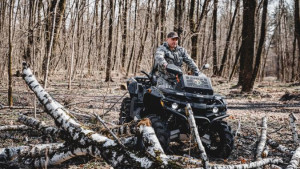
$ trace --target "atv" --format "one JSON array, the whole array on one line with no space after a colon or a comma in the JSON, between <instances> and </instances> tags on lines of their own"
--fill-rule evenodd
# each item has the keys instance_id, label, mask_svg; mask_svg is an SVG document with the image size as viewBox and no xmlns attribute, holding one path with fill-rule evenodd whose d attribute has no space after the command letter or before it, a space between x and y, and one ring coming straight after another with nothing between
<instances>
[{"instance_id":1,"label":"atv","mask_svg":"<svg viewBox=\"0 0 300 169\"><path fill-rule=\"evenodd\" d=\"M180 68L173 64L168 64L166 70L169 74L173 74L176 79L174 84L174 88L156 88L156 75L142 71L147 76L143 77L136 77L130 78L127 82L127 87L130 97L124 98L122 102L119 120L120 125L131 121L145 118L149 118L159 141L161 144L163 149L168 152L169 148L169 143L172 141L179 141L180 135L183 134L190 135L190 128L187 117L185 113L185 108L188 103L191 105L201 141L204 146L207 153L210 157L217 158L227 158L230 154L233 148L234 142L233 135L231 131L231 128L223 119L230 116L226 114L227 108L226 102L222 96L214 94L211 83L209 78L202 73L198 76L186 75L183 74ZM206 64L202 69L206 69L210 66Z\"/></svg>"}]
</instances>

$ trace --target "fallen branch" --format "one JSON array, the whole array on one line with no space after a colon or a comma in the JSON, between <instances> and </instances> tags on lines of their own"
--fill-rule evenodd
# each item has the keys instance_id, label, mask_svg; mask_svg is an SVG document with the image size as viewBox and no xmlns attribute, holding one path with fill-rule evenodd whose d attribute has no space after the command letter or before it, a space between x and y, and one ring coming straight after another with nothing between
<instances>
[{"instance_id":1,"label":"fallen branch","mask_svg":"<svg viewBox=\"0 0 300 169\"><path fill-rule=\"evenodd\" d=\"M44 157L36 158L33 163L33 166L37 168L42 168L46 166L53 166L58 165L72 158L79 156L83 156L87 155L96 156L97 158L97 154L100 154L100 152L97 148L93 146L89 146L88 148L70 148L69 151L58 151L53 154L50 154L52 155L47 157L49 158Z\"/></svg>"},{"instance_id":2,"label":"fallen branch","mask_svg":"<svg viewBox=\"0 0 300 169\"><path fill-rule=\"evenodd\" d=\"M131 121L130 123L126 123L122 125L115 126L111 128L108 130L109 129L104 128L100 130L100 133L105 135L109 136L110 131L109 130L110 130L115 134L120 137L120 136L125 137L132 136L136 134L138 129L137 130L137 125L139 121Z\"/></svg>"},{"instance_id":3,"label":"fallen branch","mask_svg":"<svg viewBox=\"0 0 300 169\"><path fill-rule=\"evenodd\" d=\"M179 161L183 164L185 165L189 164L198 166L202 165L201 166L203 165L202 160L196 159L189 157L180 156L172 155L168 155L168 158L171 160Z\"/></svg>"},{"instance_id":4,"label":"fallen branch","mask_svg":"<svg viewBox=\"0 0 300 169\"><path fill-rule=\"evenodd\" d=\"M34 109L34 107L26 106L10 106L12 107L8 106L0 106L0 110L3 109Z\"/></svg>"},{"instance_id":5,"label":"fallen branch","mask_svg":"<svg viewBox=\"0 0 300 169\"><path fill-rule=\"evenodd\" d=\"M135 166L140 168L144 168L157 167L157 168L166 167L165 163L162 163L161 159L151 158L144 156L140 157L137 153L131 151L120 146L114 141L87 128L88 127L83 127L80 123L73 119L71 113L61 105L54 100L42 87L38 82L30 70L25 63L23 66L23 77L26 83L29 87L36 95L39 100L44 106L46 111L55 121L56 125L66 132L72 140L76 142L79 146L84 147L93 146L100 150L94 155L97 157L101 157L108 163L113 167L129 167Z\"/></svg>"},{"instance_id":6,"label":"fallen branch","mask_svg":"<svg viewBox=\"0 0 300 169\"><path fill-rule=\"evenodd\" d=\"M45 154L45 150L47 147L49 154L53 153L63 147L64 147L64 144L62 143L52 143L50 144L42 144L26 146L14 147L8 148L4 148L0 149L0 155L1 159L0 161L6 161L6 162L14 160L15 158L28 157L35 158L33 157L44 156Z\"/></svg>"},{"instance_id":7,"label":"fallen branch","mask_svg":"<svg viewBox=\"0 0 300 169\"><path fill-rule=\"evenodd\" d=\"M126 147L120 142L119 138L117 138L117 136L110 130L102 119L95 113L94 114L94 115L101 123L108 131L113 137L117 142L118 144L124 148Z\"/></svg>"},{"instance_id":8,"label":"fallen branch","mask_svg":"<svg viewBox=\"0 0 300 169\"><path fill-rule=\"evenodd\" d=\"M225 169L223 168L230 169L243 169L254 168L263 167L264 165L273 164L278 164L283 163L282 159L274 158L265 158L267 159L263 159L259 161L251 162L247 164L231 165L210 165L211 169Z\"/></svg>"},{"instance_id":9,"label":"fallen branch","mask_svg":"<svg viewBox=\"0 0 300 169\"><path fill-rule=\"evenodd\" d=\"M257 160L261 160L262 158L262 153L264 149L266 143L267 137L267 118L265 117L263 117L262 122L261 135L260 140L258 144L255 158Z\"/></svg>"},{"instance_id":10,"label":"fallen branch","mask_svg":"<svg viewBox=\"0 0 300 169\"><path fill-rule=\"evenodd\" d=\"M65 139L66 133L62 130L58 129L58 128L46 125L44 122L40 122L40 121L35 119L35 118L30 117L20 114L18 121L26 125L36 129L40 131L45 135L52 136L50 137L55 138L59 137L63 139Z\"/></svg>"},{"instance_id":11,"label":"fallen branch","mask_svg":"<svg viewBox=\"0 0 300 169\"><path fill-rule=\"evenodd\" d=\"M281 152L283 152L290 155L294 154L294 151L289 150L288 148L284 146L279 144L273 140L269 138L268 137L267 143L273 148Z\"/></svg>"},{"instance_id":12,"label":"fallen branch","mask_svg":"<svg viewBox=\"0 0 300 169\"><path fill-rule=\"evenodd\" d=\"M238 122L238 126L236 131L235 134L235 138L236 138L238 134L241 127L241 117Z\"/></svg>"},{"instance_id":13,"label":"fallen branch","mask_svg":"<svg viewBox=\"0 0 300 169\"><path fill-rule=\"evenodd\" d=\"M290 113L289 115L289 119L292 132L293 136L293 138L294 142L298 144L299 143L298 139L298 135L296 126L295 121L297 121L297 119L293 113Z\"/></svg>"},{"instance_id":14,"label":"fallen branch","mask_svg":"<svg viewBox=\"0 0 300 169\"><path fill-rule=\"evenodd\" d=\"M167 157L162 148L160 143L159 142L158 138L157 138L154 130L151 126L147 126L143 124L141 125L139 125L139 130L141 137L142 135L142 140L147 152L152 156L156 158L160 158L158 159L161 160L163 164L168 165L169 158ZM149 119L145 119L147 120L149 121ZM149 124L151 122L147 123Z\"/></svg>"},{"instance_id":15,"label":"fallen branch","mask_svg":"<svg viewBox=\"0 0 300 169\"><path fill-rule=\"evenodd\" d=\"M297 168L299 164L300 152L300 147L298 147L292 157L290 163L289 161L289 165L285 168L288 169L296 169Z\"/></svg>"},{"instance_id":16,"label":"fallen branch","mask_svg":"<svg viewBox=\"0 0 300 169\"><path fill-rule=\"evenodd\" d=\"M21 130L22 131L27 130L31 130L33 129L29 127L24 125L7 125L5 126L0 126L0 131L17 131L15 130L20 131Z\"/></svg>"},{"instance_id":17,"label":"fallen branch","mask_svg":"<svg viewBox=\"0 0 300 169\"><path fill-rule=\"evenodd\" d=\"M200 152L200 156L203 161L204 167L204 168L208 168L209 167L209 163L207 155L205 151L205 149L203 145L199 135L198 128L197 128L192 109L189 103L186 106L186 115L188 118L188 120L190 127L191 132L194 137L196 141Z\"/></svg>"}]
</instances>

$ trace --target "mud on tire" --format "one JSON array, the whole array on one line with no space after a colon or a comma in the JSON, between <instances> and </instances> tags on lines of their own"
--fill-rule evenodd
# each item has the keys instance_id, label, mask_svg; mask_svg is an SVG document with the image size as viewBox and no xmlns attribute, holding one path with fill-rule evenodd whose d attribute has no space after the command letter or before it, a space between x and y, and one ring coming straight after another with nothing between
<instances>
[{"instance_id":1,"label":"mud on tire","mask_svg":"<svg viewBox=\"0 0 300 169\"><path fill-rule=\"evenodd\" d=\"M131 98L125 97L127 98L124 98L122 102L120 111L119 116L119 124L121 125L125 123L127 123L133 120L130 116L130 112Z\"/></svg>"},{"instance_id":2,"label":"mud on tire","mask_svg":"<svg viewBox=\"0 0 300 169\"><path fill-rule=\"evenodd\" d=\"M212 124L210 129L208 133L210 137L211 143L210 145L204 144L207 154L212 157L219 158L224 158L224 159L228 158L230 154L233 149L234 145L234 140L233 135L231 131L231 127L227 125L227 123L223 121L218 121L213 124Z\"/></svg>"}]
</instances>

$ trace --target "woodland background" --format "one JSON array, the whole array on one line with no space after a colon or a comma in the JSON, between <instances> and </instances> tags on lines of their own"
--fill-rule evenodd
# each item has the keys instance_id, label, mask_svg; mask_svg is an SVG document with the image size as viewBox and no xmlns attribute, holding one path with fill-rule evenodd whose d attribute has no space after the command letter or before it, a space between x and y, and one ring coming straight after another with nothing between
<instances>
[{"instance_id":1,"label":"woodland background","mask_svg":"<svg viewBox=\"0 0 300 169\"><path fill-rule=\"evenodd\" d=\"M32 0L28 1L16 0L0 0L0 83L8 88L9 105L12 105L13 74L18 76L22 61L29 62L37 77L44 82L44 87L46 87L48 77L52 77L60 71L71 89L72 80L77 77L81 79L87 78L92 75L99 76L106 81L112 80L114 73L127 77L134 75L142 70L151 71L155 50L165 39L167 32L174 30L180 35L180 45L186 48L200 68L205 62L213 66L206 74L224 77L229 80L239 76L238 85L242 85L242 92L252 92L255 80L262 80L267 76L274 76L282 82L294 82L300 80L300 64L299 60L300 40L299 0L259 0L255 1L239 0L190 0L186 1L176 0L53 0Z\"/></svg>"},{"instance_id":2,"label":"woodland background","mask_svg":"<svg viewBox=\"0 0 300 169\"><path fill-rule=\"evenodd\" d=\"M0 131L0 144L2 148L23 145L37 145L51 142L52 137L46 137L38 130L26 130L18 120L20 114L29 115L52 126L56 125L21 78L22 62L27 61L37 78L56 100L78 116L78 120L99 133L102 126L92 117L95 112L109 124L115 126L118 122L121 99L126 96L126 89L121 86L128 78L139 74L140 70L151 71L155 50L164 40L169 31L177 31L180 36L180 45L186 48L199 67L206 63L212 65L210 69L204 71L211 79L215 91L227 97L229 117L225 119L231 127L235 136L235 148L227 160L211 159L210 163L230 165L247 163L255 161L255 150L260 139L259 130L267 128L260 127L260 122L263 117L268 117L268 140L272 139L278 143L275 147L268 143L266 157L283 159L282 167L286 167L299 144L299 137L292 134L288 114L299 119L300 81L300 39L299 0L135 0L0 0L0 129L17 125L17 131ZM80 157L65 162L61 168L111 168L104 160ZM176 155L189 154L190 148L187 143L180 146L170 145ZM287 148L280 151L278 145L282 145ZM192 155L199 156L196 150ZM298 125L296 119L294 126Z\"/></svg>"}]
</instances>

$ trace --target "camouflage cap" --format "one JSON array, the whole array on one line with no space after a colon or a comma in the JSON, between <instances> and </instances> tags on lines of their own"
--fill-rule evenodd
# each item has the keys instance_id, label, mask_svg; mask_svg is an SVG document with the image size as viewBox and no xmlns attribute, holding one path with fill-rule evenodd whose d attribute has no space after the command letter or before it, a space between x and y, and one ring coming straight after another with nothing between
<instances>
[{"instance_id":1,"label":"camouflage cap","mask_svg":"<svg viewBox=\"0 0 300 169\"><path fill-rule=\"evenodd\" d=\"M177 33L175 32L170 32L169 34L168 32L167 38L179 38Z\"/></svg>"}]
</instances>

